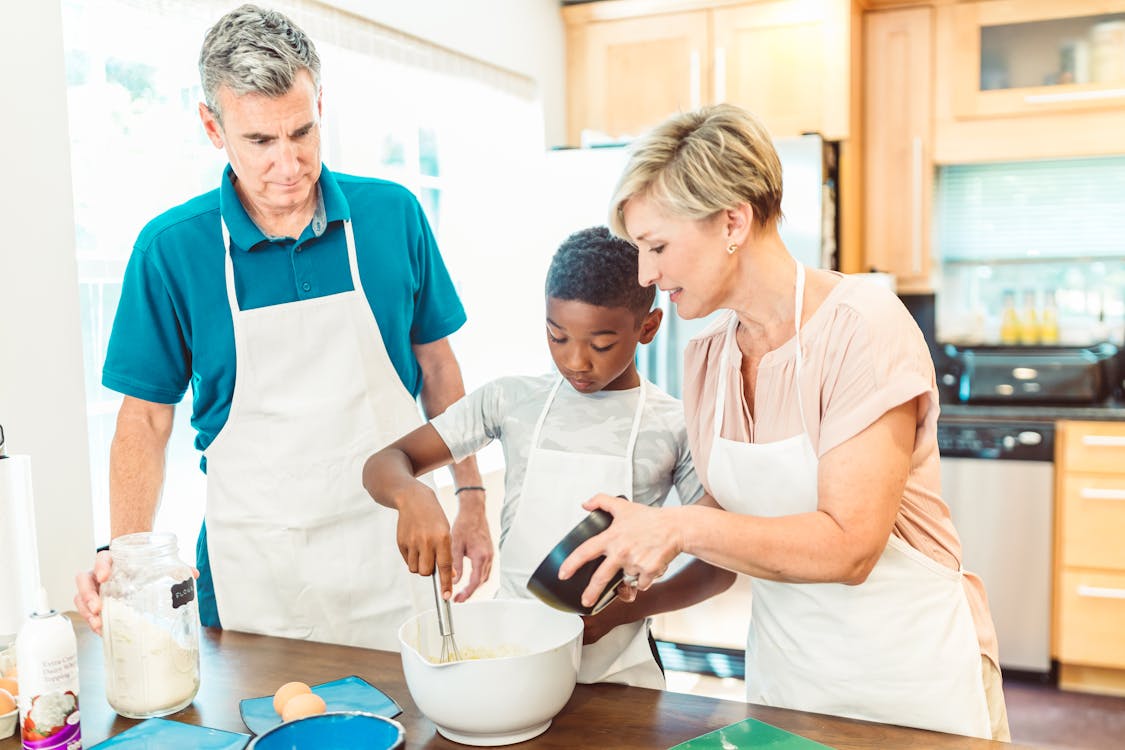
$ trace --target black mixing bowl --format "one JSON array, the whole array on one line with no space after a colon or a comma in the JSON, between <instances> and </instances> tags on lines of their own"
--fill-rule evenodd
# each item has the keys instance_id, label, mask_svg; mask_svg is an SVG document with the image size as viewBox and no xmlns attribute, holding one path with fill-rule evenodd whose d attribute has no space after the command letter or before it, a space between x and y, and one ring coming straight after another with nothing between
<instances>
[{"instance_id":1,"label":"black mixing bowl","mask_svg":"<svg viewBox=\"0 0 1125 750\"><path fill-rule=\"evenodd\" d=\"M527 587L529 591L546 604L560 610L585 615L597 614L616 598L616 590L623 578L623 571L619 570L592 607L582 606L581 597L593 575L606 557L600 556L587 562L567 580L559 580L558 575L559 568L574 550L587 540L606 530L613 519L612 514L597 508L578 524L559 541L539 565L528 581Z\"/></svg>"}]
</instances>

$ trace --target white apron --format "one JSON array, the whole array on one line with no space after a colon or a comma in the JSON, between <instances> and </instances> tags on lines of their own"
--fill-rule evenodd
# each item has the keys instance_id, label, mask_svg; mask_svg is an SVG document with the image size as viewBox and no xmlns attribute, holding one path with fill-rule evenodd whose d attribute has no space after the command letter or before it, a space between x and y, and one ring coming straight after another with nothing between
<instances>
[{"instance_id":1,"label":"white apron","mask_svg":"<svg viewBox=\"0 0 1125 750\"><path fill-rule=\"evenodd\" d=\"M499 596L513 598L530 598L526 586L531 575L553 547L588 513L581 504L597 493L633 497L633 454L646 399L647 385L642 377L635 415L624 456L584 453L539 448L544 423L563 380L559 377L547 398L533 432L519 504L500 553L501 581ZM653 656L648 637L648 619L617 626L595 643L583 647L578 681L582 683L611 682L656 689L665 688L664 676Z\"/></svg>"},{"instance_id":2,"label":"white apron","mask_svg":"<svg viewBox=\"0 0 1125 750\"><path fill-rule=\"evenodd\" d=\"M344 222L353 291L244 311L237 303L228 229L222 224L228 298L234 323L236 377L228 421L207 450L207 537L218 611L224 629L398 651L396 629L411 614L414 582L396 547L396 513L373 502L361 484L362 467L369 454L423 423L419 410L391 364L360 279L352 226Z\"/></svg>"},{"instance_id":3,"label":"white apron","mask_svg":"<svg viewBox=\"0 0 1125 750\"><path fill-rule=\"evenodd\" d=\"M892 535L873 571L863 584L798 584L752 579L752 604L746 656L748 702L986 738L992 737L982 678L979 644L963 587L961 572L942 566ZM817 509L817 457L806 431L785 440L759 444L734 441L720 437L730 357L738 319L732 315L722 358L714 420L714 438L708 470L711 493L723 508L738 513L770 517L812 512ZM801 366L800 326L805 269L798 263L796 286L796 369L799 394ZM802 422L806 425L803 405L798 397Z\"/></svg>"}]
</instances>

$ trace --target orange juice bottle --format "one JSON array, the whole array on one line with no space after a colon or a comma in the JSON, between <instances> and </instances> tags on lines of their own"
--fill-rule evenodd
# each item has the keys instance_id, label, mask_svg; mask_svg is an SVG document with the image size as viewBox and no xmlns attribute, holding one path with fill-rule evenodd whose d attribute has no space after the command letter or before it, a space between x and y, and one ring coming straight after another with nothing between
<instances>
[{"instance_id":1,"label":"orange juice bottle","mask_svg":"<svg viewBox=\"0 0 1125 750\"><path fill-rule=\"evenodd\" d=\"M1035 293L1029 290L1024 292L1023 309L1020 324L1020 330L1019 343L1025 345L1034 345L1040 342L1040 327L1035 302Z\"/></svg>"},{"instance_id":2,"label":"orange juice bottle","mask_svg":"<svg viewBox=\"0 0 1125 750\"><path fill-rule=\"evenodd\" d=\"M1000 340L1002 344L1011 345L1019 343L1021 336L1021 328L1019 316L1015 307L1015 293L1009 290L1003 293L1003 306L1000 323Z\"/></svg>"},{"instance_id":3,"label":"orange juice bottle","mask_svg":"<svg viewBox=\"0 0 1125 750\"><path fill-rule=\"evenodd\" d=\"M1045 295L1045 299L1040 322L1040 333L1039 337L1042 344L1057 344L1059 340L1059 326L1055 292L1053 289L1047 291Z\"/></svg>"}]
</instances>

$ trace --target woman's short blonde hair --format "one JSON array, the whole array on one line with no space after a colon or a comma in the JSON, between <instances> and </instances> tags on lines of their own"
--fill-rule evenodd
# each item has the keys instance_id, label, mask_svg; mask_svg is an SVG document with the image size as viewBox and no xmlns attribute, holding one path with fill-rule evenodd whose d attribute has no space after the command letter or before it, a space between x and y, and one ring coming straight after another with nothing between
<instances>
[{"instance_id":1,"label":"woman's short blonde hair","mask_svg":"<svg viewBox=\"0 0 1125 750\"><path fill-rule=\"evenodd\" d=\"M755 223L765 227L781 218L782 174L780 161L768 131L754 115L733 104L717 104L671 117L635 142L611 203L609 226L616 235L629 240L623 221L623 206L633 197L644 195L654 200L662 210L675 217L702 220L746 202L753 208Z\"/></svg>"}]
</instances>

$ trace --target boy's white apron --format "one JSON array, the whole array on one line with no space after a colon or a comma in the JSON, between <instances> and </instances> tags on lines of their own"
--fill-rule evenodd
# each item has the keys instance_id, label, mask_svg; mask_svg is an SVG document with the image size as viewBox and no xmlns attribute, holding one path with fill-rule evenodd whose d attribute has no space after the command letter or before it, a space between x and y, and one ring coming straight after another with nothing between
<instances>
[{"instance_id":1,"label":"boy's white apron","mask_svg":"<svg viewBox=\"0 0 1125 750\"><path fill-rule=\"evenodd\" d=\"M396 514L374 502L360 483L365 458L423 422L414 399L401 382L384 347L380 331L360 282L352 224L344 222L353 291L250 310L238 309L228 233L223 222L227 293L234 324L236 371L233 398L227 423L207 450L207 535L218 610L223 628L398 651L397 628L411 614L414 582L396 546Z\"/></svg>"},{"instance_id":2,"label":"boy's white apron","mask_svg":"<svg viewBox=\"0 0 1125 750\"><path fill-rule=\"evenodd\" d=\"M587 513L580 505L597 493L633 497L633 454L646 399L647 384L642 378L633 422L624 457L546 449L539 446L546 417L563 381L559 377L548 396L533 432L519 505L501 551L501 596L528 598L527 581L547 554ZM643 620L618 626L595 643L583 647L579 679L583 683L612 682L657 689L665 688L664 676L653 656L648 638L648 622Z\"/></svg>"},{"instance_id":3,"label":"boy's white apron","mask_svg":"<svg viewBox=\"0 0 1125 750\"><path fill-rule=\"evenodd\" d=\"M959 572L942 566L892 535L873 571L862 585L798 584L752 579L752 607L746 654L748 702L987 738L992 735L982 680L980 649ZM817 509L817 457L806 432L772 443L744 443L720 437L731 351L738 319L732 314L723 353L714 418L714 438L708 470L711 493L725 509L738 513L772 517L813 512ZM799 384L801 369L800 325L805 269L798 263L796 287L796 371Z\"/></svg>"}]
</instances>

